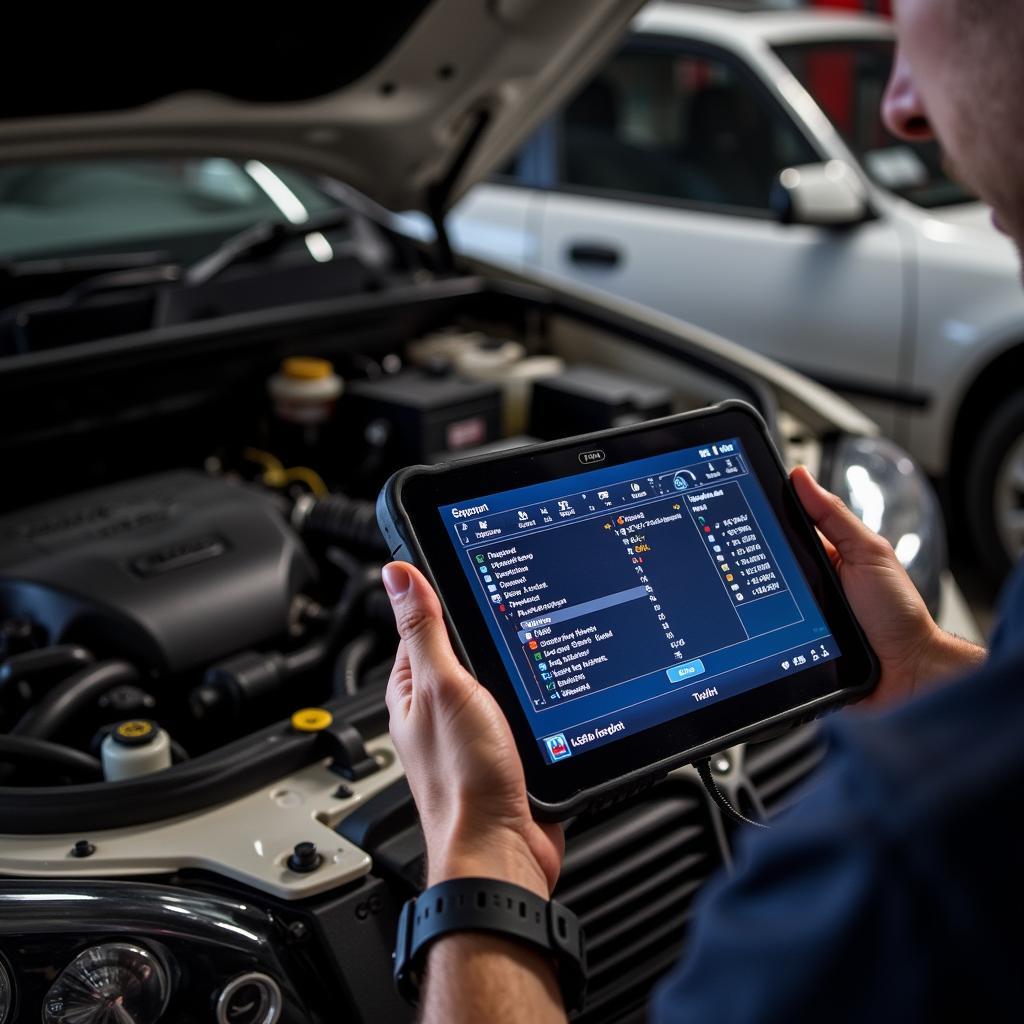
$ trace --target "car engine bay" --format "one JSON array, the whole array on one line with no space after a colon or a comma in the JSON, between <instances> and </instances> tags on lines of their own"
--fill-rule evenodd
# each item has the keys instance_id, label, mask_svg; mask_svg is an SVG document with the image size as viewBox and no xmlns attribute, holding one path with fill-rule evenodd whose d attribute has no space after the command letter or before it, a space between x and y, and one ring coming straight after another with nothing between
<instances>
[{"instance_id":1,"label":"car engine bay","mask_svg":"<svg viewBox=\"0 0 1024 1024\"><path fill-rule=\"evenodd\" d=\"M731 362L657 327L527 283L468 275L425 275L384 289L161 326L83 345L25 353L0 364L0 419L5 478L0 510L0 1020L69 1021L101 977L125 986L134 1020L248 1022L411 1019L391 985L391 951L398 908L422 883L422 842L410 793L389 738L383 697L397 638L379 570L391 555L375 525L373 498L394 468L629 423L738 396L759 406L789 459L822 468L840 432L781 404L771 387ZM571 822L558 897L583 919L590 953L590 991L579 1021L639 1020L654 980L677 958L694 898L708 877L731 862L731 832L690 768ZM719 784L749 814L777 814L825 754L813 725L722 753L713 762Z\"/></svg>"}]
</instances>

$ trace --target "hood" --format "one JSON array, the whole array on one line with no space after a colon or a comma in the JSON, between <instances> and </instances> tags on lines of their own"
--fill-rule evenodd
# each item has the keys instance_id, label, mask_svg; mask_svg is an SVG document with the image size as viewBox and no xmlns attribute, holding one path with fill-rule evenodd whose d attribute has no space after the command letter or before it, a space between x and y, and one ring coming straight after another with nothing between
<instances>
[{"instance_id":1,"label":"hood","mask_svg":"<svg viewBox=\"0 0 1024 1024\"><path fill-rule=\"evenodd\" d=\"M112 26L96 15L73 25L62 14L59 38L51 26L18 26L25 46L14 47L0 74L0 163L41 161L90 156L201 155L272 161L336 177L393 210L419 209L437 216L511 155L521 140L577 86L624 34L642 0L384 0L374 4L335 4L332 14L311 6L298 9L241 9L237 19L222 26L170 17Z\"/></svg>"}]
</instances>

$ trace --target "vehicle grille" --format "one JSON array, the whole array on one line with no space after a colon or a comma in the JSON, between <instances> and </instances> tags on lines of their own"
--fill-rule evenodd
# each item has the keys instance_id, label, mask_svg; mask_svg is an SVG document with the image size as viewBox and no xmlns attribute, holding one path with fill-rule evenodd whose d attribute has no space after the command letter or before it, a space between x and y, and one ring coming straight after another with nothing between
<instances>
[{"instance_id":1,"label":"vehicle grille","mask_svg":"<svg viewBox=\"0 0 1024 1024\"><path fill-rule=\"evenodd\" d=\"M589 967L587 1004L575 1019L580 1022L640 1020L654 981L678 960L694 895L724 860L703 792L686 780L674 779L657 786L647 797L631 805L576 821L567 834L567 850L561 879L555 895L580 917L586 933Z\"/></svg>"},{"instance_id":2,"label":"vehicle grille","mask_svg":"<svg viewBox=\"0 0 1024 1024\"><path fill-rule=\"evenodd\" d=\"M770 740L746 745L744 766L746 774L767 817L773 817L795 802L804 783L816 770L825 758L826 746L819 727L812 723Z\"/></svg>"}]
</instances>

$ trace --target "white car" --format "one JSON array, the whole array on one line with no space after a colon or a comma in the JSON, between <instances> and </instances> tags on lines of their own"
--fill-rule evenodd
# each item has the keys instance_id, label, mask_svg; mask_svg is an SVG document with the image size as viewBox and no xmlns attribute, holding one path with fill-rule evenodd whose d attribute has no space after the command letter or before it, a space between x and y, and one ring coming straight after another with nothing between
<instances>
[{"instance_id":1,"label":"white car","mask_svg":"<svg viewBox=\"0 0 1024 1024\"><path fill-rule=\"evenodd\" d=\"M852 398L934 476L948 478L954 522L966 522L975 548L995 575L1024 551L1024 398L1018 390L1024 358L1024 305L1017 253L991 225L989 211L946 176L936 145L907 145L887 134L878 112L893 53L892 25L879 17L818 12L740 12L660 2L646 8L633 23L631 38L565 109L539 129L503 175L471 192L450 220L455 243L469 252L593 285L693 322L786 363Z\"/></svg>"}]
</instances>

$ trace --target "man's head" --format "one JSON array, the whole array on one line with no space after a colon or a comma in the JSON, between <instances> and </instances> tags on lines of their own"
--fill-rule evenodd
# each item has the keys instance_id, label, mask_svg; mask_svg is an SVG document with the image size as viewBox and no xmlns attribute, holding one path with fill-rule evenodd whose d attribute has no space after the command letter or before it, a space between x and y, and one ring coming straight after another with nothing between
<instances>
[{"instance_id":1,"label":"man's head","mask_svg":"<svg viewBox=\"0 0 1024 1024\"><path fill-rule=\"evenodd\" d=\"M893 0L899 44L896 63L884 102L883 113L888 126L896 135L917 141L937 136L956 175L995 209L998 226L1012 236L1024 253L1024 69L1024 0Z\"/></svg>"}]
</instances>

